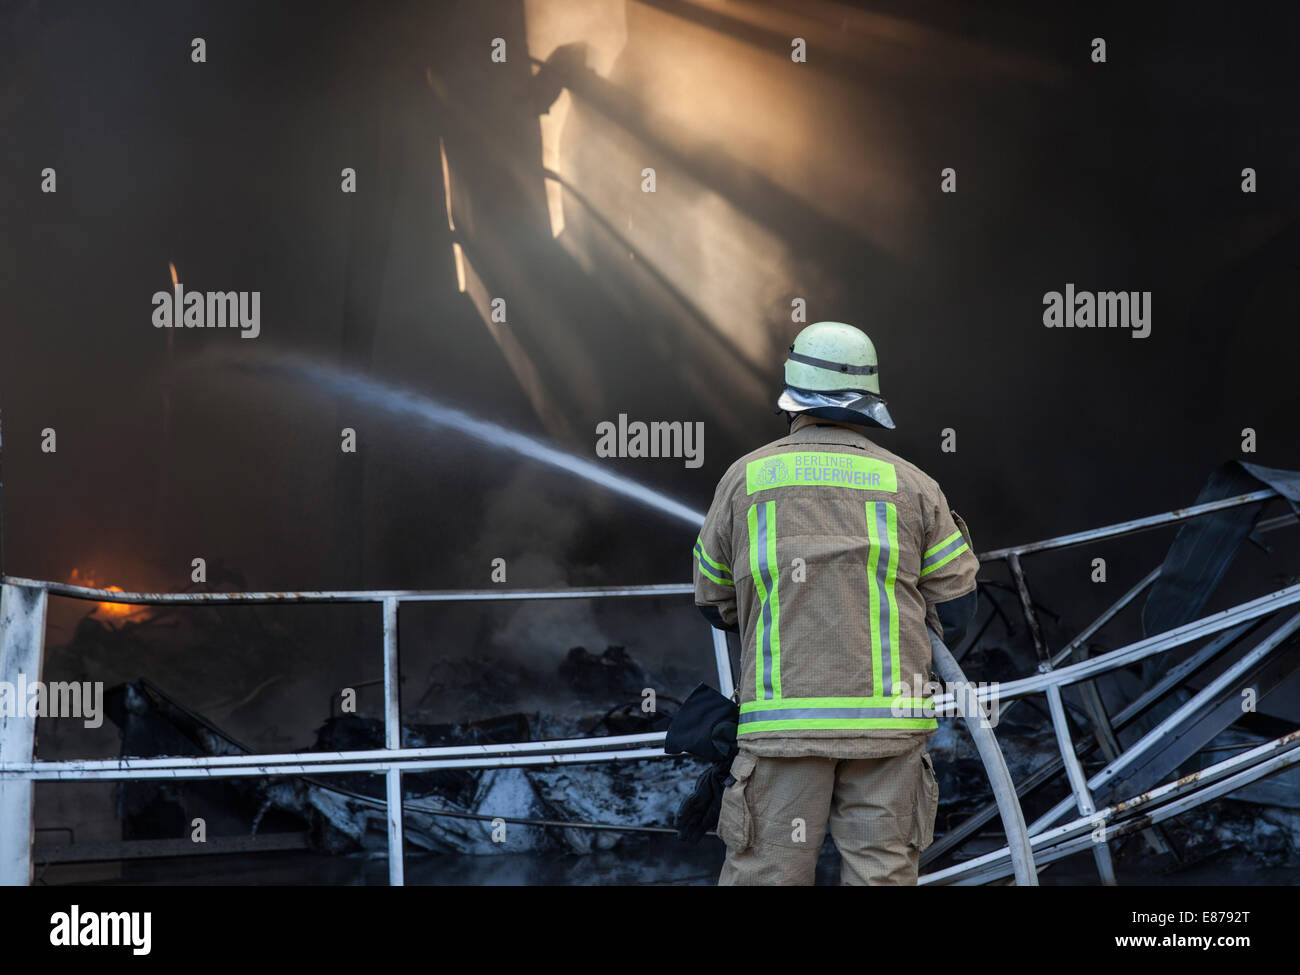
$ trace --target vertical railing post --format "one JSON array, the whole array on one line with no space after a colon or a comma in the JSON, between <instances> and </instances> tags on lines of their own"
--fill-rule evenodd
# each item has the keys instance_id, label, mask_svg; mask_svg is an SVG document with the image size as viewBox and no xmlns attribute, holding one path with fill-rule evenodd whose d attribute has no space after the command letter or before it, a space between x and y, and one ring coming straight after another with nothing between
<instances>
[{"instance_id":1,"label":"vertical railing post","mask_svg":"<svg viewBox=\"0 0 1300 975\"><path fill-rule=\"evenodd\" d=\"M1083 816L1093 816L1096 811L1095 804L1087 784L1087 779L1077 755L1069 729L1060 686L1052 683L1047 689L1046 694L1058 744L1061 752L1071 790L1074 796L1079 813ZM1102 885L1115 886L1117 882L1108 844L1103 840L1094 844L1093 852ZM1050 672L1050 665L1041 665L1039 671ZM1106 824L1102 824L1103 836Z\"/></svg>"},{"instance_id":2,"label":"vertical railing post","mask_svg":"<svg viewBox=\"0 0 1300 975\"><path fill-rule=\"evenodd\" d=\"M1076 805L1081 815L1090 816L1095 813L1095 806L1071 738L1059 685L1053 684L1046 691L1055 733ZM1039 672L1048 674L1052 669L1052 659L1045 642L1041 627L1018 555L1014 552L1007 555L1007 562L1021 601L1023 611L1039 661ZM1111 743L1106 734L1111 729L1094 686L1088 682L1095 700L1083 691L1085 704L1099 742L1104 752L1109 752ZM1095 844L1093 852L1102 885L1115 886L1116 882L1109 846L1104 842Z\"/></svg>"},{"instance_id":3,"label":"vertical railing post","mask_svg":"<svg viewBox=\"0 0 1300 975\"><path fill-rule=\"evenodd\" d=\"M385 728L385 744L387 749L401 749L400 690L398 644L398 600L391 596L385 598L382 603L383 617ZM403 813L401 771L395 767L386 771L386 802L389 868L389 881L392 886L404 886Z\"/></svg>"},{"instance_id":4,"label":"vertical railing post","mask_svg":"<svg viewBox=\"0 0 1300 975\"><path fill-rule=\"evenodd\" d=\"M7 585L0 586L0 681L5 687L16 688L14 713L0 713L0 762L25 763L34 760L36 716L27 712L29 696L24 689L41 679L47 597L45 589ZM0 885L30 885L32 864L34 783L30 778L0 777Z\"/></svg>"},{"instance_id":5,"label":"vertical railing post","mask_svg":"<svg viewBox=\"0 0 1300 975\"><path fill-rule=\"evenodd\" d=\"M715 628L711 628L715 655L715 659L720 691L724 697L731 697L735 690L726 632Z\"/></svg>"},{"instance_id":6,"label":"vertical railing post","mask_svg":"<svg viewBox=\"0 0 1300 975\"><path fill-rule=\"evenodd\" d=\"M1040 663L1048 662L1050 658L1047 651L1041 627L1020 561L1018 554L1013 552L1007 555L1006 561L1019 595L1023 613L1029 628L1034 647Z\"/></svg>"}]
</instances>

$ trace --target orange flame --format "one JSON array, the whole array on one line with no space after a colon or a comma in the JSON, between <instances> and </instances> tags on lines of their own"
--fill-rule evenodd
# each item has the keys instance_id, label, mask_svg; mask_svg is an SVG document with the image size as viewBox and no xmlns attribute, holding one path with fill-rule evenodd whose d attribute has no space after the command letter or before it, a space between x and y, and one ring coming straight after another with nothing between
<instances>
[{"instance_id":1,"label":"orange flame","mask_svg":"<svg viewBox=\"0 0 1300 975\"><path fill-rule=\"evenodd\" d=\"M136 618L147 614L149 608L142 606L123 603L105 602L99 602L92 612L119 619ZM96 583L91 572L87 571L84 575L75 567L71 573L68 583L94 589L103 589L113 592L124 592L122 588L115 585L101 586Z\"/></svg>"},{"instance_id":2,"label":"orange flame","mask_svg":"<svg viewBox=\"0 0 1300 975\"><path fill-rule=\"evenodd\" d=\"M174 263L169 261L169 267L171 279L174 288L178 285L178 274Z\"/></svg>"}]
</instances>

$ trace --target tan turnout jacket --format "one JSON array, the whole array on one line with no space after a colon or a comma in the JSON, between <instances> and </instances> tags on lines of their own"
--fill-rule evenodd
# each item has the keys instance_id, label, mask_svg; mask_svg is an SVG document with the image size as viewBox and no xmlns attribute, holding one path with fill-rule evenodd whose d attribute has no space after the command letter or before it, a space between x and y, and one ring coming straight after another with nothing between
<instances>
[{"instance_id":1,"label":"tan turnout jacket","mask_svg":"<svg viewBox=\"0 0 1300 975\"><path fill-rule=\"evenodd\" d=\"M937 483L917 467L880 447L854 428L804 416L795 419L789 435L737 459L721 479L695 548L693 576L697 605L716 607L725 623L739 626L742 640L739 738L742 746L761 754L860 757L897 754L937 727L924 686L930 679L931 652L926 625L939 630L934 605L974 590L978 565L964 523L950 508Z\"/></svg>"}]
</instances>

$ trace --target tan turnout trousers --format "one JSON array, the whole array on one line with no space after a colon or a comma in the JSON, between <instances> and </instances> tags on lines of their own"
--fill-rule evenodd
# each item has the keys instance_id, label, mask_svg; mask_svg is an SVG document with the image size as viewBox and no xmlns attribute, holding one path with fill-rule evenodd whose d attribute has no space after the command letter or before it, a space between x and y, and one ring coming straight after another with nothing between
<instances>
[{"instance_id":1,"label":"tan turnout trousers","mask_svg":"<svg viewBox=\"0 0 1300 975\"><path fill-rule=\"evenodd\" d=\"M767 758L742 749L732 765L733 783L724 793L718 831L728 850L719 885L812 885L827 826L842 858L842 885L913 885L917 883L919 852L931 844L939 797L933 765L922 738L916 738L902 754L879 758L841 759L816 756Z\"/></svg>"}]
</instances>

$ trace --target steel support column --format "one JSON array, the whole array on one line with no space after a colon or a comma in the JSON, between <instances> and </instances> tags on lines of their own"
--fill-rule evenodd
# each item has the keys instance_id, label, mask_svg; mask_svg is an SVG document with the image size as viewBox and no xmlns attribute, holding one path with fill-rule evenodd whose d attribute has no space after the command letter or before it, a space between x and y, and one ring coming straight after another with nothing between
<instances>
[{"instance_id":1,"label":"steel support column","mask_svg":"<svg viewBox=\"0 0 1300 975\"><path fill-rule=\"evenodd\" d=\"M47 597L45 590L6 584L0 587L0 682L0 686L18 689L41 679ZM30 885L32 865L34 781L30 778L0 777L0 885ZM36 716L27 713L28 694L14 693L15 714L0 712L0 765L32 761L34 756Z\"/></svg>"}]
</instances>

